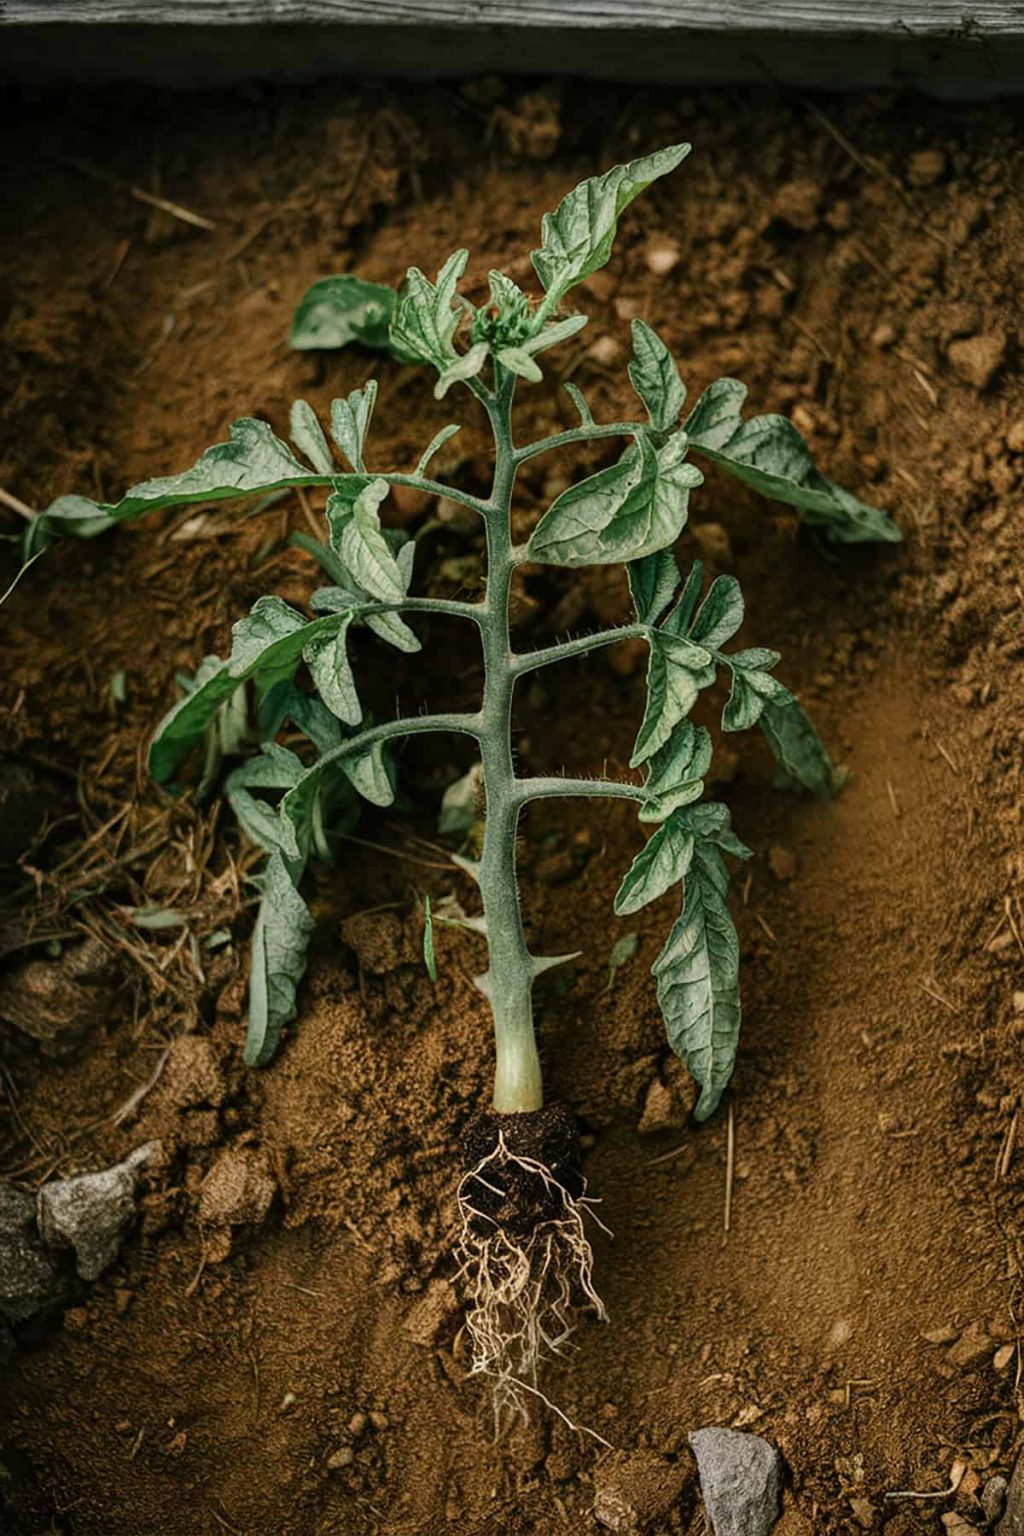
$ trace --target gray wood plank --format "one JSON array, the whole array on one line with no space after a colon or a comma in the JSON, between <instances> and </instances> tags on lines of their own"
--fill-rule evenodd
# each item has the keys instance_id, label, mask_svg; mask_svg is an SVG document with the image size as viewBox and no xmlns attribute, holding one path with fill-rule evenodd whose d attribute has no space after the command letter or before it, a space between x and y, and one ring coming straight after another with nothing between
<instances>
[{"instance_id":1,"label":"gray wood plank","mask_svg":"<svg viewBox=\"0 0 1024 1536\"><path fill-rule=\"evenodd\" d=\"M918 86L939 95L982 97L1024 89L1024 4L985 0L967 9L962 0L7 0L0 11L0 79L134 81L205 87L250 78L294 80L330 75L459 76L482 71L560 73L686 85L778 81L803 88L847 89L890 84Z\"/></svg>"}]
</instances>

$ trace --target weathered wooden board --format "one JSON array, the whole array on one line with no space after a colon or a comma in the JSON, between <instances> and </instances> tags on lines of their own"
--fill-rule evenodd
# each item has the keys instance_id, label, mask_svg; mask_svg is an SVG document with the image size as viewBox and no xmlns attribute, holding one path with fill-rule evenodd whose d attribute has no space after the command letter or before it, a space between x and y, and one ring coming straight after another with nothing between
<instances>
[{"instance_id":1,"label":"weathered wooden board","mask_svg":"<svg viewBox=\"0 0 1024 1536\"><path fill-rule=\"evenodd\" d=\"M246 78L310 78L329 74L460 75L483 70L574 74L683 83L778 81L804 87L849 88L892 83L914 84L939 94L987 95L1024 89L1024 4L983 2L968 8L961 0L8 0L0 11L0 75L7 78L159 81L181 85L204 85Z\"/></svg>"}]
</instances>

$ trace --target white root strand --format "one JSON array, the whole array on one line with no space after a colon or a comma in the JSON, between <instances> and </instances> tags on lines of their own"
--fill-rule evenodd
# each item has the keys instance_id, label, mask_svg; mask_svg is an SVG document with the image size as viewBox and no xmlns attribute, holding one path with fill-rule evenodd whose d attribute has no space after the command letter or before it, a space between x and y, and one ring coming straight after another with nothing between
<instances>
[{"instance_id":1,"label":"white root strand","mask_svg":"<svg viewBox=\"0 0 1024 1536\"><path fill-rule=\"evenodd\" d=\"M527 1416L527 1396L538 1397L572 1428L579 1428L538 1389L538 1368L543 1355L563 1355L581 1308L590 1310L600 1320L607 1321L607 1311L593 1284L593 1253L583 1225L585 1211L605 1230L585 1193L575 1200L542 1163L511 1152L500 1131L495 1149L464 1175L456 1192L461 1228L455 1248L467 1303L466 1328L471 1347L470 1376L486 1376L491 1382L496 1435ZM493 1189L485 1176L488 1169L502 1170L516 1166L541 1180L546 1194L558 1198L559 1216L540 1221L521 1243L512 1237L493 1219L474 1205L470 1192L477 1183Z\"/></svg>"}]
</instances>

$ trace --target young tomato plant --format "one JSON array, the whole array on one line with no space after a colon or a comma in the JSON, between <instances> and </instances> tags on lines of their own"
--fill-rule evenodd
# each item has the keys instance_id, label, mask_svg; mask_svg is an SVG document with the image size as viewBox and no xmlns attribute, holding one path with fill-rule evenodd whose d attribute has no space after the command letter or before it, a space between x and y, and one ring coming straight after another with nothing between
<instances>
[{"instance_id":1,"label":"young tomato plant","mask_svg":"<svg viewBox=\"0 0 1024 1536\"><path fill-rule=\"evenodd\" d=\"M535 1385L538 1356L564 1341L580 1300L602 1312L593 1284L573 1119L563 1106L545 1103L531 1004L536 976L566 957L531 955L526 942L516 876L516 830L523 808L537 799L583 796L628 799L653 831L621 883L615 911L629 914L681 885L683 907L652 970L669 1041L700 1086L697 1119L711 1115L732 1072L740 1023L737 936L729 913L727 856L748 857L724 806L700 798L712 755L711 735L689 718L697 698L724 670L732 682L721 725L727 733L760 725L786 779L825 797L836 787L830 758L799 702L773 674L779 653L763 648L727 650L745 615L738 582L721 575L704 591L699 561L683 581L674 553L704 459L795 511L834 544L899 539L892 520L818 473L801 436L782 416L742 417L745 387L731 378L713 382L685 417L686 393L674 360L653 327L635 320L629 378L647 419L596 422L580 392L568 384L580 423L539 441L518 442L512 413L516 389L541 378L540 355L579 332L587 317L564 311L569 292L608 261L620 214L645 186L679 166L689 148L680 144L582 182L545 220L532 263L544 295L536 301L501 272L489 274L489 303L476 310L458 292L468 253L455 252L433 282L413 267L398 293L348 276L316 284L296 318L296 345L336 345L355 338L437 371L437 397L459 383L485 411L493 439L493 479L485 496L431 479L427 465L458 426L440 431L410 475L368 469L366 441L377 390L373 381L332 405L329 435L349 467L343 470L314 411L301 400L292 408L291 437L302 461L261 421L245 419L183 475L142 483L110 507L66 497L49 509L41 532L95 528L156 508L302 486L326 488L327 544L313 548L332 581L312 594L309 617L275 597L264 597L235 626L230 657L205 661L188 694L157 729L149 766L161 781L219 724L246 682L255 684L262 751L228 780L228 791L246 829L269 854L255 944L248 1060L264 1063L293 1012L310 920L297 888L308 855L328 847L328 827L338 807L349 814L351 790L376 806L391 803L394 791L387 750L397 738L433 732L460 732L478 745L486 815L480 858L458 861L479 887L481 913L469 923L486 943L487 965L476 981L494 1016L494 1097L466 1134L467 1168L459 1186L461 1268L466 1279L474 1370L493 1378L498 1416L518 1409ZM515 768L511 724L515 686L526 675L631 637L648 644L647 706L631 759L637 780L522 776ZM476 711L366 721L345 644L355 624L408 652L421 644L405 620L422 614L454 617L477 629L483 650L483 700ZM625 563L636 615L628 624L524 654L513 650L508 613L514 572L528 563L566 567ZM483 520L488 560L485 597L475 603L411 596L414 545L382 527L380 511L394 485L450 498ZM626 444L615 461L559 494L524 545L513 542L510 503L520 467L540 455L607 438ZM286 718L314 743L312 760L275 739ZM295 686L303 663L316 696Z\"/></svg>"}]
</instances>

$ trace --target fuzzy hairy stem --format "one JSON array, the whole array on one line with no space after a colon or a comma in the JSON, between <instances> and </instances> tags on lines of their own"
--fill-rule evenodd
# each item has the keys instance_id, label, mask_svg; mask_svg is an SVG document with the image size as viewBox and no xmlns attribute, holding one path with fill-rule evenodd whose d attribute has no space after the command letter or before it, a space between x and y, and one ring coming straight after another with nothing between
<instances>
[{"instance_id":1,"label":"fuzzy hairy stem","mask_svg":"<svg viewBox=\"0 0 1024 1536\"><path fill-rule=\"evenodd\" d=\"M567 446L614 437L634 436L644 429L640 423L631 422L596 423L592 421L544 439L539 439L515 450L515 461L517 466L536 456Z\"/></svg>"},{"instance_id":2,"label":"fuzzy hairy stem","mask_svg":"<svg viewBox=\"0 0 1024 1536\"><path fill-rule=\"evenodd\" d=\"M604 798L625 799L641 802L647 797L644 786L628 782L555 776L540 776L517 781L515 796L521 807L533 800L547 798Z\"/></svg>"},{"instance_id":3,"label":"fuzzy hairy stem","mask_svg":"<svg viewBox=\"0 0 1024 1536\"><path fill-rule=\"evenodd\" d=\"M534 651L516 654L511 662L516 677L628 639L644 638L650 633L650 626L641 622L617 627Z\"/></svg>"}]
</instances>

